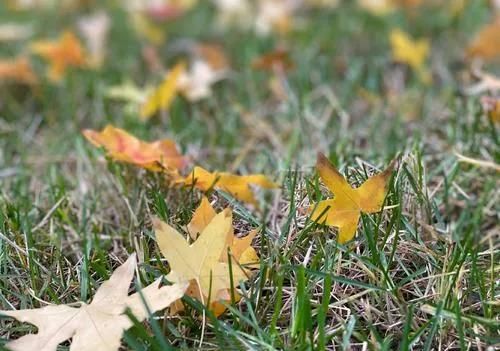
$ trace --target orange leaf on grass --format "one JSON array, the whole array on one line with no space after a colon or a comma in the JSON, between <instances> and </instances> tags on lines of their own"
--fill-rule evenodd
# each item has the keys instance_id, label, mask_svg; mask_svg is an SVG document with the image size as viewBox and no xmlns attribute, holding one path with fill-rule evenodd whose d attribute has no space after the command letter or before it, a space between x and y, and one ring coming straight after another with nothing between
<instances>
[{"instance_id":1,"label":"orange leaf on grass","mask_svg":"<svg viewBox=\"0 0 500 351\"><path fill-rule=\"evenodd\" d=\"M477 34L471 43L468 47L466 51L468 57L475 58L481 58L485 60L494 60L500 58L500 15L497 15L495 19L490 23L484 26Z\"/></svg>"},{"instance_id":2,"label":"orange leaf on grass","mask_svg":"<svg viewBox=\"0 0 500 351\"><path fill-rule=\"evenodd\" d=\"M142 141L132 135L121 129L108 125L100 132L89 130L84 130L83 135L95 146L102 147L106 150L109 156L115 160L133 164L152 171L173 170L177 170L183 168L186 163L185 158L179 153L176 143L168 138L150 143Z\"/></svg>"},{"instance_id":3,"label":"orange leaf on grass","mask_svg":"<svg viewBox=\"0 0 500 351\"><path fill-rule=\"evenodd\" d=\"M61 80L69 67L82 67L86 65L87 61L84 50L76 35L69 31L65 31L56 41L38 41L31 44L31 50L36 54L47 60L50 64L48 75L50 80L57 81Z\"/></svg>"},{"instance_id":4,"label":"orange leaf on grass","mask_svg":"<svg viewBox=\"0 0 500 351\"><path fill-rule=\"evenodd\" d=\"M361 212L368 213L375 213L381 211L387 193L388 183L394 168L395 162L393 161L386 170L368 179L359 187L354 189L323 154L319 153L316 166L321 178L329 190L334 194L334 198L321 201L311 206L309 211L312 211L311 218L314 221L339 228L339 234L338 239L339 243L344 243L352 239L355 235Z\"/></svg>"},{"instance_id":5,"label":"orange leaf on grass","mask_svg":"<svg viewBox=\"0 0 500 351\"><path fill-rule=\"evenodd\" d=\"M0 60L0 82L9 81L17 82L30 85L32 84L36 84L38 80L27 58L23 57L19 57L12 60Z\"/></svg>"},{"instance_id":6,"label":"orange leaf on grass","mask_svg":"<svg viewBox=\"0 0 500 351\"><path fill-rule=\"evenodd\" d=\"M241 201L255 205L257 202L250 186L252 185L267 189L277 188L279 186L270 180L266 176L259 174L241 176L225 172L210 172L198 166L182 181L187 186L193 186L203 191L206 191L212 188L224 191L230 194L235 198Z\"/></svg>"}]
</instances>

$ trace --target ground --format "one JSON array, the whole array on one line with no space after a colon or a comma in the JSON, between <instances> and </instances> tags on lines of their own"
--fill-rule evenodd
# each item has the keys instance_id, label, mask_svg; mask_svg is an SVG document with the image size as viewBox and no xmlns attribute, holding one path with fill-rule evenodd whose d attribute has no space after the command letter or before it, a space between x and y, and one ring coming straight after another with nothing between
<instances>
[{"instance_id":1,"label":"ground","mask_svg":"<svg viewBox=\"0 0 500 351\"><path fill-rule=\"evenodd\" d=\"M218 210L231 206L237 235L256 227L259 233L253 243L261 259L259 272L241 286L243 298L217 319L208 312L203 320L203 305L186 297L187 309L178 316L158 312L154 323L139 324L126 333L123 348L136 350L176 348L185 349L295 349L410 350L493 349L500 346L498 297L499 247L498 209L499 178L493 169L460 161L456 154L499 163L498 128L484 113L478 97L463 93L470 83L464 50L480 27L491 19L491 11L485 1L474 1L454 16L445 8L424 8L415 13L403 9L382 17L368 13L348 1L331 10L308 10L300 15L298 27L283 35L257 36L253 30L224 30L214 26L214 8L205 2L164 26L168 38L158 49L162 62L170 68L176 61L179 46L188 40L221 43L232 65L229 76L214 86L212 97L195 103L177 97L169 111L144 122L123 103L107 99L105 89L129 79L141 86L162 79L149 71L141 53L144 43L133 30L122 7L110 4L106 6L113 20L106 63L98 70L73 69L56 85L45 79L33 89L10 84L0 86L0 309L17 309L90 300L97 288L133 252L139 253L139 285L144 286L168 271L168 263L162 262L153 235L151 218L155 215L182 230L200 201L201 191L168 186L163 175L113 161L81 135L83 128L100 129L110 123L148 141L170 137L193 162L208 169L244 174L263 173L281 185L277 190L258 191L258 206L241 203L223 192L211 191L207 195ZM362 215L356 239L344 245L336 243L336 229L310 222L308 207L321 198L332 197L315 172L316 152L324 152L355 187L398 157L383 212ZM431 38L431 53L426 65L432 73L432 82L425 82L412 69L392 59L389 32L397 26L413 36ZM81 11L12 12L2 8L0 19L29 21L35 29L35 38L55 38L62 29L71 28ZM268 85L269 73L252 69L252 60L279 47L287 48L295 67L281 77L282 98L272 94ZM2 344L34 329L28 325L1 318L0 335ZM0 46L1 57L14 56L24 50L25 42ZM36 72L45 72L45 62L34 58Z\"/></svg>"}]
</instances>

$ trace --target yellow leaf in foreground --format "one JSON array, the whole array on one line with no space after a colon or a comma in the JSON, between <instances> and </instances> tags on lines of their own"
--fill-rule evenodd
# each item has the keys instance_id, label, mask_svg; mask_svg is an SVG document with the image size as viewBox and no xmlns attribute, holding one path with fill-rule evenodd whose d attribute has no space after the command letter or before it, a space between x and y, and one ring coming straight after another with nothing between
<instances>
[{"instance_id":1,"label":"yellow leaf in foreground","mask_svg":"<svg viewBox=\"0 0 500 351\"><path fill-rule=\"evenodd\" d=\"M243 238L235 237L229 209L217 214L206 197L203 197L188 226L189 235L194 239L200 232L200 237L191 247L192 256L185 256L190 255L188 246L178 233L173 233L171 229L164 230L169 226L159 221L155 221L155 227L160 248L170 264L174 277L181 275L191 277L187 271L191 269L183 266L181 270L176 270L177 265L183 264L175 262L177 258L192 262L186 264L193 267L205 253L194 248L199 241L199 247L207 244L208 239L204 239L202 235L213 232L212 223L217 223L218 230L217 243L214 247L220 253L219 257L213 257L204 264L216 265L221 264L228 269L228 255L227 251L229 247L232 260L233 277L238 275L245 281L246 277L238 266L242 265L246 266L245 271L248 275L251 268L258 268L259 258L256 252L250 245L258 232L252 231ZM225 311L225 307L221 302L231 302L231 296L229 280L226 280L226 286L222 288L211 288L210 308L217 317ZM207 290L203 291L196 278L192 278L186 294L207 304L208 299ZM171 311L175 313L184 309L181 301L177 301L172 307ZM176 240L167 240L169 234L174 235L174 239L179 239L179 245ZM240 297L235 288L233 293L237 301ZM237 288L238 282L234 277L234 287ZM194 268L190 271L198 271L200 268ZM171 261L167 255L174 256ZM222 226L222 215L225 221ZM166 231L170 232L165 236ZM222 250L218 249L222 246Z\"/></svg>"},{"instance_id":2,"label":"yellow leaf in foreground","mask_svg":"<svg viewBox=\"0 0 500 351\"><path fill-rule=\"evenodd\" d=\"M43 351L56 351L59 344L71 339L71 351L111 351L118 350L121 345L121 338L124 331L132 327L133 323L125 313L128 308L139 321L145 320L149 316L148 309L152 312L162 310L178 299L182 297L188 284L178 284L160 287L160 279L138 292L128 296L129 287L135 273L136 263L135 253L128 260L115 271L108 281L104 282L97 291L92 302L88 305L82 302L80 308L71 307L66 305L48 306L42 308L13 311L0 311L0 314L12 317L22 322L30 323L38 327L38 333L24 336L5 345L7 349L14 351L38 350ZM147 308L143 305L143 298L147 302Z\"/></svg>"},{"instance_id":3,"label":"yellow leaf in foreground","mask_svg":"<svg viewBox=\"0 0 500 351\"><path fill-rule=\"evenodd\" d=\"M466 52L469 57L476 57L481 58L485 60L494 60L500 58L500 13L493 21L482 28L468 47Z\"/></svg>"},{"instance_id":4,"label":"yellow leaf in foreground","mask_svg":"<svg viewBox=\"0 0 500 351\"><path fill-rule=\"evenodd\" d=\"M334 194L334 198L321 201L310 208L312 212L311 219L329 226L334 226L339 228L339 234L338 239L339 243L344 243L352 239L355 235L361 212L370 213L381 212L383 203L387 193L388 182L391 176L394 166L394 160L386 170L368 179L359 188L353 189L345 179L323 154L319 153L317 161L317 169L321 178L329 190Z\"/></svg>"},{"instance_id":5,"label":"yellow leaf in foreground","mask_svg":"<svg viewBox=\"0 0 500 351\"><path fill-rule=\"evenodd\" d=\"M406 64L412 68L420 77L424 81L428 82L431 78L425 67L425 62L429 54L430 47L427 39L414 40L406 33L398 29L393 29L390 34L390 43L391 41L393 59L398 62Z\"/></svg>"},{"instance_id":6,"label":"yellow leaf in foreground","mask_svg":"<svg viewBox=\"0 0 500 351\"><path fill-rule=\"evenodd\" d=\"M28 60L24 57L20 57L12 60L0 60L0 82L9 81L17 82L25 84L34 84L38 81L36 76Z\"/></svg>"},{"instance_id":7,"label":"yellow leaf in foreground","mask_svg":"<svg viewBox=\"0 0 500 351\"><path fill-rule=\"evenodd\" d=\"M84 130L83 135L93 144L98 147L104 147L110 157L115 160L133 164L152 171L175 170L183 168L186 162L185 158L178 152L176 143L169 139L165 139L149 143L140 140L123 130L109 125L100 132L89 130Z\"/></svg>"},{"instance_id":8,"label":"yellow leaf in foreground","mask_svg":"<svg viewBox=\"0 0 500 351\"><path fill-rule=\"evenodd\" d=\"M226 192L230 194L235 198L241 201L256 205L256 201L250 185L258 186L265 189L269 189L278 188L277 184L271 181L265 176L260 174L248 175L244 176L236 175L225 172L210 172L202 168L197 166L193 170L183 181L186 186L193 186L203 191L206 191L212 188L215 188Z\"/></svg>"},{"instance_id":9,"label":"yellow leaf in foreground","mask_svg":"<svg viewBox=\"0 0 500 351\"><path fill-rule=\"evenodd\" d=\"M185 70L185 62L178 62L170 72L168 72L164 80L148 98L142 107L140 115L142 119L148 119L160 110L168 110L178 92L178 82L181 75Z\"/></svg>"},{"instance_id":10,"label":"yellow leaf in foreground","mask_svg":"<svg viewBox=\"0 0 500 351\"><path fill-rule=\"evenodd\" d=\"M222 255L226 254L228 237L232 234L232 217L231 210L227 209L216 215L204 229L194 244L189 245L179 232L170 226L158 220L154 220L154 226L158 245L163 255L168 261L171 271L166 278L173 282L188 282L195 281L199 292L203 297L202 302L207 304L208 298L212 301L216 298L220 290L228 290L231 286L231 277L229 271L229 264L221 260ZM232 278L235 285L247 279L246 274L237 264L232 264Z\"/></svg>"},{"instance_id":11,"label":"yellow leaf in foreground","mask_svg":"<svg viewBox=\"0 0 500 351\"><path fill-rule=\"evenodd\" d=\"M84 50L77 37L71 32L67 31L62 34L58 40L54 41L38 41L31 44L31 50L38 55L42 57L50 63L50 67L48 75L50 80L59 81L64 75L68 67L81 67L86 65L87 63Z\"/></svg>"},{"instance_id":12,"label":"yellow leaf in foreground","mask_svg":"<svg viewBox=\"0 0 500 351\"><path fill-rule=\"evenodd\" d=\"M187 227L188 228L188 232L191 238L195 240L198 236L216 215L215 211L208 200L207 197L203 196L201 202L199 206L195 212L190 222Z\"/></svg>"}]
</instances>

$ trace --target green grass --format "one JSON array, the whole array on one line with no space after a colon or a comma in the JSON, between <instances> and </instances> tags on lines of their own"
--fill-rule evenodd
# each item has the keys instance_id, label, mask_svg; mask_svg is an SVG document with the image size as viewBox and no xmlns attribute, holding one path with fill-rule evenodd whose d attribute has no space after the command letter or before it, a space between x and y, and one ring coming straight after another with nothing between
<instances>
[{"instance_id":1,"label":"green grass","mask_svg":"<svg viewBox=\"0 0 500 351\"><path fill-rule=\"evenodd\" d=\"M384 18L371 16L347 1L333 11L309 11L303 14L304 25L286 36L257 37L252 31L221 31L213 26L213 8L205 3L183 17L165 25L169 40L160 48L161 60L170 67L178 55L173 49L181 39L221 42L230 58L233 71L228 79L217 84L211 98L194 104L178 98L168 114L143 123L122 104L105 98L105 88L129 78L140 85L158 82L161 77L149 73L140 55L142 44L128 24L126 13L111 2L106 6L113 19L108 61L99 71L73 70L59 86L44 81L35 92L12 84L0 86L0 309L17 309L90 300L98 287L129 254L137 251L140 262L138 286L144 286L168 271L156 246L150 220L153 215L177 226L187 224L202 195L197 190L168 188L162 176L104 159L103 152L92 147L80 134L83 128L99 129L109 122L149 141L170 136L199 164L209 169L266 174L282 183L281 189L259 194L259 209L250 208L219 192L209 193L219 210L231 205L237 234L260 228L254 244L261 258L259 273L240 287L243 298L218 319L206 310L206 324L203 328L201 302L184 297L187 308L179 317L158 312L148 323L137 323L124 337L125 348L135 350L201 349L318 350L328 349L379 350L493 349L500 346L499 321L499 178L492 170L458 162L454 152L500 163L498 128L481 111L478 97L462 96L464 71L463 49L474 34L491 16L485 1L471 1L460 15L452 18L446 10L424 9L415 16L399 12ZM355 241L342 246L335 241L335 230L311 222L306 211L310 204L328 195L314 171L315 154L324 151L353 184L359 184L398 155L401 159L390 186L384 212L362 216ZM429 63L435 82L425 86L406 67L392 63L388 35L392 27L400 27L415 36L432 38L432 53ZM268 74L252 70L250 63L256 57L280 45L287 46L297 67L286 76L287 100L275 101L267 87ZM78 13L59 15L56 11L12 14L0 6L0 18L33 23L36 38L54 37L64 28L72 27ZM0 318L1 344L34 330L31 326ZM13 56L24 50L25 43L1 45L1 57ZM43 73L46 65L34 57L37 72ZM499 73L500 66L490 65L488 71Z\"/></svg>"}]
</instances>

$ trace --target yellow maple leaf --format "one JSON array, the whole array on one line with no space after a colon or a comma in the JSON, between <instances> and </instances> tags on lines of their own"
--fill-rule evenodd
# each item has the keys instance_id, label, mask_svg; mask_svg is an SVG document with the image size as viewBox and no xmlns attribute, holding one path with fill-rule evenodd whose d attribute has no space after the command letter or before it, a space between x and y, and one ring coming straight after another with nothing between
<instances>
[{"instance_id":1,"label":"yellow maple leaf","mask_svg":"<svg viewBox=\"0 0 500 351\"><path fill-rule=\"evenodd\" d=\"M430 47L428 39L413 40L408 34L399 29L393 29L390 34L390 39L393 59L397 62L406 64L412 68L420 77L425 82L429 82L431 78L430 74L425 66L425 62L428 58Z\"/></svg>"},{"instance_id":2,"label":"yellow maple leaf","mask_svg":"<svg viewBox=\"0 0 500 351\"><path fill-rule=\"evenodd\" d=\"M310 208L312 220L331 226L339 227L338 243L344 243L352 239L355 235L361 212L368 213L373 213L381 211L383 203L387 193L388 182L391 176L394 166L394 162L384 171L368 179L359 188L353 189L345 179L323 154L319 153L316 166L321 178L329 190L334 194L334 198L321 201Z\"/></svg>"},{"instance_id":3,"label":"yellow maple leaf","mask_svg":"<svg viewBox=\"0 0 500 351\"><path fill-rule=\"evenodd\" d=\"M259 258L255 250L251 245L258 231L253 230L245 236L241 238L235 237L232 225L227 234L225 241L225 248L222 252L219 261L228 263L228 258L227 247L229 247L231 256L233 260L232 266L239 265L243 266L246 273L249 274L251 269L259 267ZM201 234L217 215L215 210L206 197L202 197L200 204L193 215L191 220L187 227L190 237L194 240ZM231 292L227 289L215 292L215 298L211 299L210 309L217 316L223 313L226 308L221 302L229 302L231 299ZM193 280L185 294L201 301L207 301L207 296L201 297L197 282ZM184 307L181 301L177 301L172 305L171 312L175 314L183 309ZM237 301L241 298L235 288L233 295Z\"/></svg>"},{"instance_id":4,"label":"yellow maple leaf","mask_svg":"<svg viewBox=\"0 0 500 351\"><path fill-rule=\"evenodd\" d=\"M271 189L276 188L279 186L270 180L266 176L259 174L241 176L225 172L210 172L198 166L182 181L187 186L193 186L203 191L206 191L212 188L218 189L226 192L230 194L235 198L241 201L256 205L257 202L251 189L250 185L258 186L265 189Z\"/></svg>"},{"instance_id":5,"label":"yellow maple leaf","mask_svg":"<svg viewBox=\"0 0 500 351\"><path fill-rule=\"evenodd\" d=\"M115 270L111 277L100 286L90 304L82 302L79 308L66 305L46 306L42 308L11 311L0 311L1 315L10 316L22 322L30 323L38 327L38 333L25 335L18 339L9 342L5 345L8 350L15 351L37 350L50 351L56 351L59 344L71 339L71 351L88 351L92 350L113 351L120 349L122 333L134 324L125 312L127 309L140 321L144 320L153 312L161 310L182 297L188 285L183 283L160 287L161 278L143 289L129 296L128 291L135 272L136 264L135 253L125 263Z\"/></svg>"},{"instance_id":6,"label":"yellow maple leaf","mask_svg":"<svg viewBox=\"0 0 500 351\"><path fill-rule=\"evenodd\" d=\"M477 34L471 43L468 47L466 51L468 56L472 58L481 58L485 60L494 60L500 58L500 13L492 22L484 26Z\"/></svg>"},{"instance_id":7,"label":"yellow maple leaf","mask_svg":"<svg viewBox=\"0 0 500 351\"><path fill-rule=\"evenodd\" d=\"M178 91L178 84L179 78L184 71L186 67L185 63L181 61L174 66L170 72L168 72L163 82L155 89L142 106L140 115L142 119L148 119L160 110L168 110L168 109L176 96Z\"/></svg>"},{"instance_id":8,"label":"yellow maple leaf","mask_svg":"<svg viewBox=\"0 0 500 351\"><path fill-rule=\"evenodd\" d=\"M30 47L33 52L51 63L48 74L49 79L56 81L61 80L65 73L68 67L82 67L86 65L87 61L84 50L79 40L72 32L66 31L60 36L58 40L52 41L39 41L32 43Z\"/></svg>"},{"instance_id":9,"label":"yellow maple leaf","mask_svg":"<svg viewBox=\"0 0 500 351\"><path fill-rule=\"evenodd\" d=\"M36 84L38 80L27 58L23 57L19 57L11 60L0 60L0 82L7 81L12 81L30 85L32 84Z\"/></svg>"},{"instance_id":10,"label":"yellow maple leaf","mask_svg":"<svg viewBox=\"0 0 500 351\"><path fill-rule=\"evenodd\" d=\"M162 254L168 261L171 271L166 278L173 282L190 282L190 286L186 292L186 294L206 304L210 301L210 307L217 315L223 312L225 308L221 305L220 301L230 301L231 278L236 288L239 282L247 279L247 274L239 265L246 264L249 258L258 262L258 256L250 245L255 233L247 238L239 239L234 237L231 210L227 209L215 215L213 208L205 205L200 206L194 217L204 219L198 222L201 232L196 241L191 245L172 227L156 219L153 221L158 245ZM230 276L227 252L228 247L235 250L236 255L232 255L232 277ZM182 305L176 304L174 311L182 310ZM209 213L202 214L198 212L205 212L210 209ZM239 260L243 257L244 261Z\"/></svg>"},{"instance_id":11,"label":"yellow maple leaf","mask_svg":"<svg viewBox=\"0 0 500 351\"><path fill-rule=\"evenodd\" d=\"M81 133L93 144L99 147L104 147L110 157L115 160L133 164L152 171L169 171L173 172L184 167L186 162L185 158L178 152L176 143L169 139L160 140L150 143L142 141L132 135L121 129L108 125L100 132L89 130L85 130Z\"/></svg>"}]
</instances>

